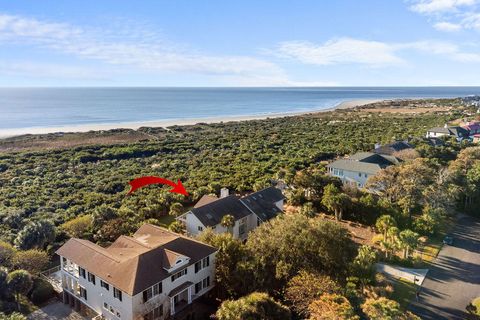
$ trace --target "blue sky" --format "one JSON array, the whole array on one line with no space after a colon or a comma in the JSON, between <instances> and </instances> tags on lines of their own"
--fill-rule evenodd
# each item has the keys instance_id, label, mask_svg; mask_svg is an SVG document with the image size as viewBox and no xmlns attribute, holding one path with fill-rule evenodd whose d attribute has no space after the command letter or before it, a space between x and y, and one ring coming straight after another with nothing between
<instances>
[{"instance_id":1,"label":"blue sky","mask_svg":"<svg viewBox=\"0 0 480 320\"><path fill-rule=\"evenodd\" d=\"M480 0L350 0L318 1L296 0L228 1L160 0L42 1L0 0L0 86L371 86L480 85Z\"/></svg>"}]
</instances>

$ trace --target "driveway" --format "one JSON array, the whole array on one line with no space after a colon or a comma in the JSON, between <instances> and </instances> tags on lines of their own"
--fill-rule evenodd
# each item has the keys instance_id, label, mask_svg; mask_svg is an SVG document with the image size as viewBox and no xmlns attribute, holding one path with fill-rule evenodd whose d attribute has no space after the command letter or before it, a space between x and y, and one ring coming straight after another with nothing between
<instances>
[{"instance_id":1,"label":"driveway","mask_svg":"<svg viewBox=\"0 0 480 320\"><path fill-rule=\"evenodd\" d=\"M434 319L438 320L445 319L464 319L468 318L465 308L472 299L480 295L480 221L474 218L466 216L462 216L458 221L451 234L454 238L454 242L452 246L444 245L437 258L429 271L421 289L418 301L412 302L409 308L412 312L424 319Z\"/></svg>"},{"instance_id":2,"label":"driveway","mask_svg":"<svg viewBox=\"0 0 480 320\"><path fill-rule=\"evenodd\" d=\"M28 317L29 320L85 320L88 318L85 318L76 312L67 305L58 301L56 301L30 314Z\"/></svg>"}]
</instances>

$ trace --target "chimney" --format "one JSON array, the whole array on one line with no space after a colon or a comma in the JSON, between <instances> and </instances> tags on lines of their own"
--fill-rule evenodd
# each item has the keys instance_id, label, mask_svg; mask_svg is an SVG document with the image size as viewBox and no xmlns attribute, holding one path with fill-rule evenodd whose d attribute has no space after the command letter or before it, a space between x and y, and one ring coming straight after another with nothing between
<instances>
[{"instance_id":1,"label":"chimney","mask_svg":"<svg viewBox=\"0 0 480 320\"><path fill-rule=\"evenodd\" d=\"M381 147L382 146L381 143L375 143L374 148L375 149L377 149Z\"/></svg>"},{"instance_id":2,"label":"chimney","mask_svg":"<svg viewBox=\"0 0 480 320\"><path fill-rule=\"evenodd\" d=\"M445 122L444 128L448 128L448 124L446 123Z\"/></svg>"},{"instance_id":3,"label":"chimney","mask_svg":"<svg viewBox=\"0 0 480 320\"><path fill-rule=\"evenodd\" d=\"M224 187L224 189L223 187L220 191L220 198L224 198L228 196L229 196L229 189Z\"/></svg>"}]
</instances>

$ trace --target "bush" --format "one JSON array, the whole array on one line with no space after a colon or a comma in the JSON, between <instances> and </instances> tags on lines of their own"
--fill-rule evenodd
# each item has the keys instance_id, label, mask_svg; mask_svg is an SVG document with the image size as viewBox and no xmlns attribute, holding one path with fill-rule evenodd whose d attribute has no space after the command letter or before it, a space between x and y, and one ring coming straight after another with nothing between
<instances>
[{"instance_id":1,"label":"bush","mask_svg":"<svg viewBox=\"0 0 480 320\"><path fill-rule=\"evenodd\" d=\"M478 317L479 319L480 317L480 297L476 297L478 298L473 299L470 303L466 308L469 313Z\"/></svg>"},{"instance_id":2,"label":"bush","mask_svg":"<svg viewBox=\"0 0 480 320\"><path fill-rule=\"evenodd\" d=\"M31 301L36 304L40 304L48 300L53 297L55 293L54 289L51 284L47 281L43 279L39 278L38 278L34 280L34 285L32 290L30 296Z\"/></svg>"}]
</instances>

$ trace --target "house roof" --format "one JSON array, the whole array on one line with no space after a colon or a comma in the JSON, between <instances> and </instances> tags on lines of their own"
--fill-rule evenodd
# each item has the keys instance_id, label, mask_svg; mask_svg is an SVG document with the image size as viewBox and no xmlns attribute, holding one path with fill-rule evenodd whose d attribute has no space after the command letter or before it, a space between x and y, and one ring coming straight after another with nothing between
<instances>
[{"instance_id":1,"label":"house roof","mask_svg":"<svg viewBox=\"0 0 480 320\"><path fill-rule=\"evenodd\" d=\"M200 221L204 226L215 226L221 223L222 218L226 215L231 215L234 217L235 221L243 218L251 214L247 207L242 204L235 195L232 195L219 199L215 201L199 207L191 209L191 211Z\"/></svg>"},{"instance_id":2,"label":"house roof","mask_svg":"<svg viewBox=\"0 0 480 320\"><path fill-rule=\"evenodd\" d=\"M203 225L212 227L219 224L224 216L229 214L234 217L235 221L239 220L249 215L253 212L263 220L266 221L276 216L276 215L282 211L274 204L277 202L284 199L282 192L278 189L273 187L270 187L251 194L242 198L232 195L210 202L201 206L195 206L191 211L200 221Z\"/></svg>"},{"instance_id":3,"label":"house roof","mask_svg":"<svg viewBox=\"0 0 480 320\"><path fill-rule=\"evenodd\" d=\"M393 155L396 152L403 151L401 150L411 149L412 147L409 143L402 141L396 141L394 142L389 144L383 145L373 150L374 153L389 155Z\"/></svg>"},{"instance_id":4,"label":"house roof","mask_svg":"<svg viewBox=\"0 0 480 320\"><path fill-rule=\"evenodd\" d=\"M178 257L188 257L190 265L215 252L217 249L199 242L150 224L144 224L132 237L122 236L106 249L86 240L72 238L57 250L57 254L70 260L124 292L132 296L137 294L171 275L164 268L169 269L173 266Z\"/></svg>"},{"instance_id":5,"label":"house roof","mask_svg":"<svg viewBox=\"0 0 480 320\"><path fill-rule=\"evenodd\" d=\"M264 221L268 220L276 216L282 211L277 207L275 203L286 198L278 188L270 187L251 194L239 200L245 205L253 212Z\"/></svg>"},{"instance_id":6,"label":"house roof","mask_svg":"<svg viewBox=\"0 0 480 320\"><path fill-rule=\"evenodd\" d=\"M392 165L399 163L398 159L390 155L378 154L370 152L361 152L353 155L348 158L342 159L337 160L327 165L327 167L336 168L336 169L345 170L370 174L376 174L380 170Z\"/></svg>"},{"instance_id":7,"label":"house roof","mask_svg":"<svg viewBox=\"0 0 480 320\"><path fill-rule=\"evenodd\" d=\"M194 206L194 208L197 208L207 204L215 201L219 199L215 196L211 195L203 195L200 199Z\"/></svg>"},{"instance_id":8,"label":"house roof","mask_svg":"<svg viewBox=\"0 0 480 320\"><path fill-rule=\"evenodd\" d=\"M437 127L429 129L428 132L442 133L443 134L450 135L458 137L464 137L469 135L469 131L466 129L458 126L454 126L452 127Z\"/></svg>"}]
</instances>

